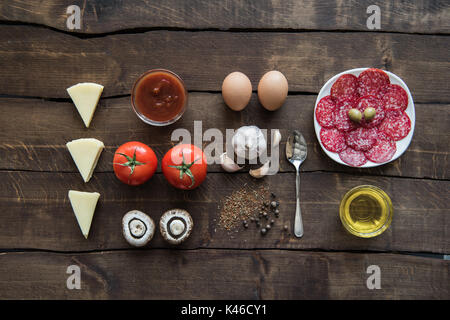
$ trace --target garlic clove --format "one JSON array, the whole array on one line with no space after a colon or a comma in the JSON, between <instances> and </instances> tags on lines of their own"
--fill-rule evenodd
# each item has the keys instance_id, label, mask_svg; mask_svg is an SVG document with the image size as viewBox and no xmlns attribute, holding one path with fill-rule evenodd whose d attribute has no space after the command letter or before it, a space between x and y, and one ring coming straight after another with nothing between
<instances>
[{"instance_id":1,"label":"garlic clove","mask_svg":"<svg viewBox=\"0 0 450 320\"><path fill-rule=\"evenodd\" d=\"M279 129L275 129L272 137L272 147L274 147L278 146L281 140L281 134Z\"/></svg>"},{"instance_id":2,"label":"garlic clove","mask_svg":"<svg viewBox=\"0 0 450 320\"><path fill-rule=\"evenodd\" d=\"M227 172L235 172L243 168L236 164L231 158L227 156L226 152L220 156L220 163L223 169Z\"/></svg>"},{"instance_id":3,"label":"garlic clove","mask_svg":"<svg viewBox=\"0 0 450 320\"><path fill-rule=\"evenodd\" d=\"M257 169L251 170L249 172L250 175L255 178L261 178L268 174L270 166L270 161L267 161L264 165Z\"/></svg>"}]
</instances>

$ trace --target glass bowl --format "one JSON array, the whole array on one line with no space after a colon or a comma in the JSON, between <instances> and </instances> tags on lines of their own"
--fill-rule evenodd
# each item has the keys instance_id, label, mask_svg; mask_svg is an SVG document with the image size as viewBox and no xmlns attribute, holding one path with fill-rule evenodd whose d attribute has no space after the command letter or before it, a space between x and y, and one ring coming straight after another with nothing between
<instances>
[{"instance_id":1,"label":"glass bowl","mask_svg":"<svg viewBox=\"0 0 450 320\"><path fill-rule=\"evenodd\" d=\"M364 238L369 238L377 236L383 233L391 225L393 214L393 208L391 200L385 192L376 186L368 185L362 185L353 188L346 193L341 201L339 213L341 222L347 231L356 236Z\"/></svg>"},{"instance_id":2,"label":"glass bowl","mask_svg":"<svg viewBox=\"0 0 450 320\"><path fill-rule=\"evenodd\" d=\"M185 85L182 79L175 73L169 70L163 69L153 69L147 71L141 75L139 77L135 82L132 88L131 95L131 104L134 111L139 118L146 123L155 126L164 126L169 125L177 121L184 113L186 109L188 101L188 93ZM146 79L149 75L158 73L167 74L171 78L178 82L184 93L184 102L182 107L174 116L169 119L163 121L159 120L152 119L145 115L141 110L137 104L136 97L136 91L138 87L142 80Z\"/></svg>"}]
</instances>

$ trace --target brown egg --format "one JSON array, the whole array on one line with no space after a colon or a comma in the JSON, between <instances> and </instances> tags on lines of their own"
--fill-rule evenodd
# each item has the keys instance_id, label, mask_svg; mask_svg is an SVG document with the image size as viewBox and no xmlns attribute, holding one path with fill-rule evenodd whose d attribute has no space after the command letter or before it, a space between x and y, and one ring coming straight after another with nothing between
<instances>
[{"instance_id":1,"label":"brown egg","mask_svg":"<svg viewBox=\"0 0 450 320\"><path fill-rule=\"evenodd\" d=\"M232 110L239 111L245 108L250 100L252 92L252 88L251 83L248 77L244 74L240 72L231 72L224 80L222 86L222 95L225 102Z\"/></svg>"},{"instance_id":2,"label":"brown egg","mask_svg":"<svg viewBox=\"0 0 450 320\"><path fill-rule=\"evenodd\" d=\"M260 102L266 110L273 111L279 109L285 101L288 93L288 83L286 78L281 72L273 70L265 73L259 82L258 87L258 97Z\"/></svg>"}]
</instances>

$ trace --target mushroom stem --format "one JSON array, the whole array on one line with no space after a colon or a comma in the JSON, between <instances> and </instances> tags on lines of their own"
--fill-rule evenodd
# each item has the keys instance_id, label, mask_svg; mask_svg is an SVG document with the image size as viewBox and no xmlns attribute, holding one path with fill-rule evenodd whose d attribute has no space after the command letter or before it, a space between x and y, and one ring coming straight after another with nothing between
<instances>
[{"instance_id":1,"label":"mushroom stem","mask_svg":"<svg viewBox=\"0 0 450 320\"><path fill-rule=\"evenodd\" d=\"M185 228L185 224L179 219L175 219L170 222L169 227L170 232L175 236L179 236L180 235L184 232Z\"/></svg>"},{"instance_id":2,"label":"mushroom stem","mask_svg":"<svg viewBox=\"0 0 450 320\"><path fill-rule=\"evenodd\" d=\"M136 238L141 238L145 233L147 229L147 228L143 221L140 220L136 218L129 222L129 227L131 235Z\"/></svg>"}]
</instances>

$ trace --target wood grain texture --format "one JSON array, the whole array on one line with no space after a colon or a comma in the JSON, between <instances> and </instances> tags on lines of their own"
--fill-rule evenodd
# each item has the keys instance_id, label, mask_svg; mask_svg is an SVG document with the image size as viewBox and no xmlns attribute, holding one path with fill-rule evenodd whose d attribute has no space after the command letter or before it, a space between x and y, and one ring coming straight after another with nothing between
<instances>
[{"instance_id":1,"label":"wood grain texture","mask_svg":"<svg viewBox=\"0 0 450 320\"><path fill-rule=\"evenodd\" d=\"M222 250L137 250L128 251L76 254L34 253L0 253L0 299L11 299L19 297L26 299L231 299L251 300L258 299L449 299L450 261L391 254L370 254L336 253L259 250L250 251ZM69 265L78 265L81 270L81 290L67 290L66 285L67 276L66 270ZM369 275L365 272L370 265L379 265L381 273L381 290L369 290L365 284Z\"/></svg>"},{"instance_id":2,"label":"wood grain texture","mask_svg":"<svg viewBox=\"0 0 450 320\"><path fill-rule=\"evenodd\" d=\"M217 0L192 0L188 2L181 0L102 0L93 1L69 0L33 1L13 0L0 4L0 18L5 21L35 23L70 32L66 25L66 8L70 5L77 4L81 7L82 25L81 30L74 30L79 33L93 34L140 28L171 28L204 29L212 28L221 30L234 29L282 29L305 30L350 30L369 31L365 23L370 14L366 13L368 7L375 3L369 0L359 1L320 0L316 1L273 0L243 1ZM410 33L450 33L450 5L446 0L432 1L421 0L412 2L385 1L376 3L381 9L381 31L390 31Z\"/></svg>"},{"instance_id":3,"label":"wood grain texture","mask_svg":"<svg viewBox=\"0 0 450 320\"><path fill-rule=\"evenodd\" d=\"M105 85L103 97L129 94L134 81L145 70L162 67L175 71L185 80L188 90L219 91L223 80L230 71L239 70L247 74L255 87L262 75L269 70L278 69L286 75L291 92L304 92L317 93L326 81L335 74L351 68L369 66L385 68L399 75L408 85L416 102L450 102L448 86L450 78L448 55L449 45L448 37L381 33L331 33L323 32L301 33L255 33L155 31L138 34L119 34L96 38L80 39L71 35L31 26L1 26L0 31L0 47L2 75L0 79L0 94L63 98L67 98L66 88L78 82L92 81Z\"/></svg>"},{"instance_id":4,"label":"wood grain texture","mask_svg":"<svg viewBox=\"0 0 450 320\"><path fill-rule=\"evenodd\" d=\"M101 100L89 129L85 128L73 104L68 102L53 102L34 99L24 99L0 98L0 125L3 129L0 133L0 169L15 170L78 172L65 146L65 142L84 137L93 137L105 142L106 148L97 167L96 172L112 172L112 164L113 154L118 146L129 140L141 141L150 145L156 152L160 160L175 142L171 142L171 135L176 129L184 128L194 135L194 121L202 120L202 133L211 128L219 128L224 135L223 142L225 144L226 129L236 129L241 126L252 124L269 129L279 128L283 136L280 151L280 171L294 172L294 167L285 159L284 152L285 144L288 134L297 128L302 131L308 143L308 159L300 168L304 171L326 171L436 179L450 179L449 156L450 133L447 129L450 121L449 105L440 104L434 105L416 104L416 114L417 120L413 140L405 154L397 160L387 165L369 169L355 169L340 165L328 158L320 147L313 126L313 110L316 96L290 95L284 106L276 112L269 112L260 106L255 95L246 109L241 112L233 112L224 103L220 94L198 93L190 93L188 110L179 121L170 127L162 128L149 126L140 121L131 109L129 97ZM209 166L209 172L224 172L218 164ZM202 146L206 146L211 142L205 141Z\"/></svg>"},{"instance_id":5,"label":"wood grain texture","mask_svg":"<svg viewBox=\"0 0 450 320\"><path fill-rule=\"evenodd\" d=\"M113 173L96 173L88 184L84 184L78 173L4 172L0 174L0 192L1 196L0 207L2 223L0 227L0 247L8 249L29 248L62 251L79 251L130 248L123 238L121 232L121 219L126 212L133 209L143 210L157 222L163 212L172 208L180 207L191 213L195 226L192 236L180 247L189 249L202 248L257 248L395 251L445 253L450 253L448 204L450 200L448 190L450 182L429 180L380 177L324 173L302 173L301 178L301 203L305 234L300 241L289 232L283 231L283 226L288 225L290 231L294 220L295 204L295 174L283 173L260 180L253 179L247 174L210 174L200 188L190 191L176 190L167 183L162 174L157 174L147 183L139 187L130 187L117 180ZM359 239L347 233L339 220L339 203L343 196L350 188L362 184L376 185L386 191L392 199L395 211L391 227L381 236L371 239ZM240 222L237 230L227 231L219 226L220 214L223 199L246 184L251 189L264 185L277 194L280 204L280 216L268 234L263 237L253 223L245 230ZM96 191L101 194L88 241L82 236L67 197L68 189L83 191ZM158 232L150 244L151 248L170 248Z\"/></svg>"}]
</instances>

